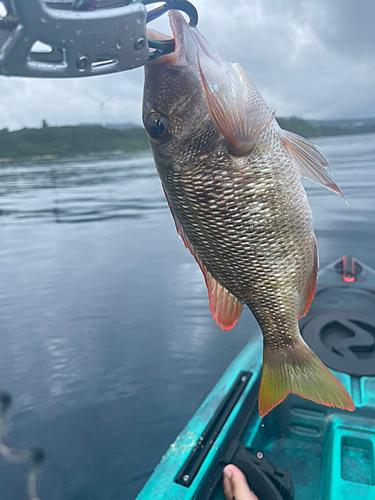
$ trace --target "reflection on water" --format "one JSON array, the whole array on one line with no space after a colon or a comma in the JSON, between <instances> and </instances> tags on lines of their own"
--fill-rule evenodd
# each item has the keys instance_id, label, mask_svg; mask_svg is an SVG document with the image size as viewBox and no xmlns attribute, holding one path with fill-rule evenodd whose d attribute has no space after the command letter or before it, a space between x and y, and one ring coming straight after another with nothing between
<instances>
[{"instance_id":1,"label":"reflection on water","mask_svg":"<svg viewBox=\"0 0 375 500\"><path fill-rule=\"evenodd\" d=\"M304 183L306 187L313 213L315 230L318 240L321 265L325 265L344 253L353 253L357 258L367 262L370 266L375 266L375 262L372 247L375 242L375 196L375 135L369 135L319 138L315 140L329 160L335 181L341 188L349 205L345 205L342 198L309 182Z\"/></svg>"},{"instance_id":2,"label":"reflection on water","mask_svg":"<svg viewBox=\"0 0 375 500\"><path fill-rule=\"evenodd\" d=\"M0 224L23 224L53 222L84 222L125 217L142 218L147 210L161 210L164 206L164 201L156 180L157 174L149 153L133 157L124 155L95 158L82 158L73 160L61 160L37 161L17 163L7 163L0 167Z\"/></svg>"},{"instance_id":3,"label":"reflection on water","mask_svg":"<svg viewBox=\"0 0 375 500\"><path fill-rule=\"evenodd\" d=\"M210 315L204 281L196 264L177 236L163 196L151 156L147 153L132 157L126 155L55 161L11 163L0 165L0 388L10 391L14 397L14 412L6 439L8 445L22 449L45 447L48 458L39 493L43 500L66 499L133 499L167 447L201 402L230 361L248 340L255 323L247 309L232 332L224 332L216 327ZM310 182L305 183L312 206L322 265L350 252L374 268L375 218L375 135L316 139L330 160L335 179L345 193L349 208L340 197ZM0 500L23 499L27 469L0 462Z\"/></svg>"}]
</instances>

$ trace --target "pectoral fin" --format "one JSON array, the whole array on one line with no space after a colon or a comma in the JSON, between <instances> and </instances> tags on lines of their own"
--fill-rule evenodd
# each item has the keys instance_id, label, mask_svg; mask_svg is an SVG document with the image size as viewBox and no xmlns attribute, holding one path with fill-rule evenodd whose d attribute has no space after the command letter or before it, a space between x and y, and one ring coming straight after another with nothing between
<instances>
[{"instance_id":1,"label":"pectoral fin","mask_svg":"<svg viewBox=\"0 0 375 500\"><path fill-rule=\"evenodd\" d=\"M343 194L337 184L332 180L327 171L329 167L327 160L318 150L314 144L298 135L282 129L281 140L286 147L295 164L295 165L301 176L309 179L316 183L321 185L334 192L343 196Z\"/></svg>"},{"instance_id":2,"label":"pectoral fin","mask_svg":"<svg viewBox=\"0 0 375 500\"><path fill-rule=\"evenodd\" d=\"M232 65L223 60L220 64L203 54L198 54L198 66L207 106L213 121L218 129L229 143L229 152L234 155L242 155L251 151L254 143L261 135L274 118L276 112L269 109L251 80L241 67L237 64Z\"/></svg>"},{"instance_id":3,"label":"pectoral fin","mask_svg":"<svg viewBox=\"0 0 375 500\"><path fill-rule=\"evenodd\" d=\"M197 262L204 276L209 298L209 305L213 318L218 326L224 330L228 330L234 327L240 316L244 305L212 276L203 263L187 236L179 220L174 214L163 185L164 193L167 199L170 210L174 219L177 231L183 240L185 245L190 251Z\"/></svg>"}]
</instances>

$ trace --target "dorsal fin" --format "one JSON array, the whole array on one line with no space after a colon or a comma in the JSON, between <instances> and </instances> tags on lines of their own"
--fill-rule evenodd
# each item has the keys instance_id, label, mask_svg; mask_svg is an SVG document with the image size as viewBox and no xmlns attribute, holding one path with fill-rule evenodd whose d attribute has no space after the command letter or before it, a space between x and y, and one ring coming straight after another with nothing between
<instances>
[{"instance_id":1,"label":"dorsal fin","mask_svg":"<svg viewBox=\"0 0 375 500\"><path fill-rule=\"evenodd\" d=\"M172 208L163 185L163 189L178 232L184 242L186 248L188 248L198 264L204 276L209 298L209 305L213 318L218 326L224 330L228 330L234 327L240 316L242 311L243 305L241 302L213 277L201 260L187 236L180 222L173 212Z\"/></svg>"},{"instance_id":2,"label":"dorsal fin","mask_svg":"<svg viewBox=\"0 0 375 500\"><path fill-rule=\"evenodd\" d=\"M309 179L316 183L321 185L334 192L343 196L343 194L340 189L327 173L329 169L328 161L326 159L318 150L314 144L300 136L291 132L281 129L281 140L286 147L295 164L295 165L301 176Z\"/></svg>"},{"instance_id":3,"label":"dorsal fin","mask_svg":"<svg viewBox=\"0 0 375 500\"><path fill-rule=\"evenodd\" d=\"M228 151L234 155L242 155L251 151L254 143L262 134L275 117L275 111L269 109L250 78L238 64L231 64L223 60L219 64L203 53L198 55L198 66L207 106L213 121L220 132L227 140L229 144Z\"/></svg>"}]
</instances>

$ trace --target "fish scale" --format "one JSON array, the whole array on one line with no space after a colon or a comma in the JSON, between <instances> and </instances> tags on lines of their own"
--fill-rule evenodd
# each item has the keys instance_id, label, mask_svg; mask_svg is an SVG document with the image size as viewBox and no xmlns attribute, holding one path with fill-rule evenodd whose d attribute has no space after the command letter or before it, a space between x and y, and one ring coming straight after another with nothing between
<instances>
[{"instance_id":1,"label":"fish scale","mask_svg":"<svg viewBox=\"0 0 375 500\"><path fill-rule=\"evenodd\" d=\"M257 282L257 274L262 271L261 258L266 264L269 252L271 261L279 263L286 259L291 260L291 241L295 240L294 251L294 267L300 263L302 288L311 270L313 263L313 246L306 246L301 236L301 229L306 228L306 219L311 223L307 225L308 231L313 239L310 209L306 202L306 211L300 210L289 215L281 206L277 212L270 210L269 192L274 186L275 172L270 172L269 182L264 181L265 173L259 169L259 173L262 177L262 183L258 183L254 176L254 163L251 159L239 169L228 156L226 162L218 165L213 162L212 169L206 164L198 165L195 172L182 172L179 180L166 184L173 206L182 206L173 188L178 182L184 200L188 200L189 206L185 213L178 212L180 220L190 240L214 277L221 276L229 290L243 302L248 303L252 295L252 283ZM196 219L211 237L206 240L189 223L191 210L196 214ZM268 281L278 280L281 266L268 266L264 274ZM214 251L221 256L218 261L220 271L210 263L210 254ZM211 178L218 180L202 184L198 179L211 172ZM288 236L281 241L279 233L287 224L289 229ZM225 204L220 211L217 204L207 203L207 197L212 203L217 199L225 200ZM217 169L224 167L233 174L225 176ZM236 271L225 278L227 267L232 267ZM274 229L274 239L270 238L270 224ZM291 225L296 233L295 237L289 233ZM254 259L258 260L258 267L251 266ZM236 252L232 252L233 244L239 248ZM275 254L274 248L280 248L279 252ZM263 244L266 251L259 251ZM295 215L295 221L291 219L291 215ZM206 245L202 245L202 241L207 241ZM186 212L190 213L187 219Z\"/></svg>"},{"instance_id":2,"label":"fish scale","mask_svg":"<svg viewBox=\"0 0 375 500\"><path fill-rule=\"evenodd\" d=\"M312 217L305 193L299 181L292 193L287 188L287 195L295 198L298 193L306 209L288 212L281 206L276 212L269 209L269 190L274 191L276 175L282 170L273 162L268 169L270 173L265 172L265 163L260 157L258 163L251 159L241 165L241 171L228 154L226 159L208 161L177 173L171 172L172 178L165 178L164 183L172 208L182 225L199 258L204 262L210 273L236 297L248 305L260 324L266 342L276 347L285 344L284 334L292 343L294 335L299 335L296 326L298 299L294 291L302 289L313 268L313 246L305 243L313 240ZM280 291L292 290L292 298L286 301L284 293L280 297ZM290 312L288 320L280 312L279 303ZM285 177L276 183L279 188L284 185L288 186L289 179ZM225 204L220 211L217 199L225 200ZM285 238L280 238L280 232L284 234L284 227L289 227ZM270 238L270 223L273 229L274 240ZM282 264L287 259L288 263L284 272ZM293 166L290 175L297 177ZM264 310L271 319L270 323L265 317ZM291 247L290 240L298 242ZM228 174L223 175L223 167ZM296 234L291 234L291 227ZM301 237L305 232L307 237Z\"/></svg>"},{"instance_id":3,"label":"fish scale","mask_svg":"<svg viewBox=\"0 0 375 500\"><path fill-rule=\"evenodd\" d=\"M176 45L174 52L149 63L146 68L143 116L158 172L178 231L202 270L208 290L210 309L217 324L224 329L232 328L240 316L244 303L250 308L261 328L264 341L262 378L259 397L259 409L262 417L292 392L321 404L352 410L355 404L346 390L304 343L299 333L298 319L306 313L314 295L318 261L310 207L300 177L304 175L338 193L339 189L326 173L327 162L318 150L303 138L282 130L253 83L238 64L232 65L213 52L196 28L189 26L180 14L174 11L170 17Z\"/></svg>"}]
</instances>

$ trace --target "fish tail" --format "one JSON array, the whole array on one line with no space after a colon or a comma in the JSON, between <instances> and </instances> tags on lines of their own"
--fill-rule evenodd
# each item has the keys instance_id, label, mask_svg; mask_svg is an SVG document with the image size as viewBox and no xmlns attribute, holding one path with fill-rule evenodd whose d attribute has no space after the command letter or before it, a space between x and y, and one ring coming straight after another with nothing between
<instances>
[{"instance_id":1,"label":"fish tail","mask_svg":"<svg viewBox=\"0 0 375 500\"><path fill-rule=\"evenodd\" d=\"M276 347L264 346L263 355L263 369L259 395L259 411L261 418L285 399L290 392L323 405L353 411L355 407L353 400L345 388L317 357L305 343L301 337L291 346Z\"/></svg>"}]
</instances>

